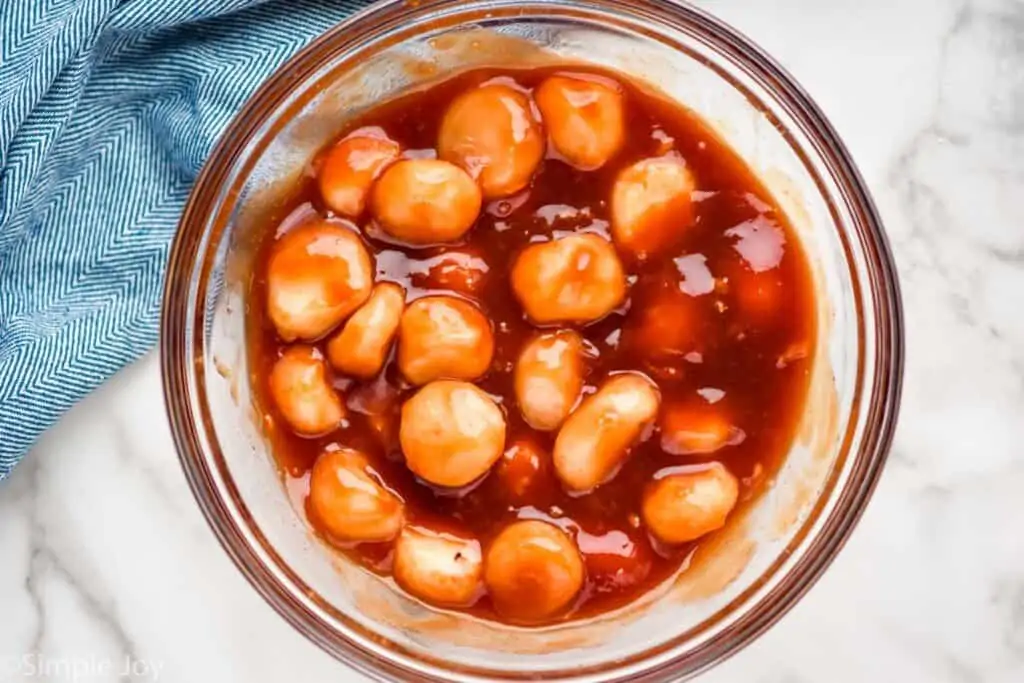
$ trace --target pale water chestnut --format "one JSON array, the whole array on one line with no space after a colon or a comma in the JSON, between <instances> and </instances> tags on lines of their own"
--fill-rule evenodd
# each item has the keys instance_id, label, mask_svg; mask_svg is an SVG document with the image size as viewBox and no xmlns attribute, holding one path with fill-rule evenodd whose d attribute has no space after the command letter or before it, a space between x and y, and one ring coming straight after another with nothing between
<instances>
[{"instance_id":1,"label":"pale water chestnut","mask_svg":"<svg viewBox=\"0 0 1024 683\"><path fill-rule=\"evenodd\" d=\"M558 428L570 413L579 398L584 383L584 350L582 340L578 333L570 330L541 334L529 341L520 354L515 367L514 384L516 398L524 419L533 428L542 431L551 431Z\"/></svg>"},{"instance_id":2,"label":"pale water chestnut","mask_svg":"<svg viewBox=\"0 0 1024 683\"><path fill-rule=\"evenodd\" d=\"M677 544L692 541L723 527L739 497L739 482L720 462L706 465L672 468L659 472L644 491L641 511L643 520L650 533L659 540L668 544Z\"/></svg>"},{"instance_id":3,"label":"pale water chestnut","mask_svg":"<svg viewBox=\"0 0 1024 683\"><path fill-rule=\"evenodd\" d=\"M622 92L615 83L597 77L565 74L549 77L535 90L535 97L552 145L558 154L574 167L585 171L596 170L608 162L621 148L625 140L624 105Z\"/></svg>"},{"instance_id":4,"label":"pale water chestnut","mask_svg":"<svg viewBox=\"0 0 1024 683\"><path fill-rule=\"evenodd\" d=\"M693 299L670 285L651 295L643 297L632 311L625 333L631 348L641 358L658 361L680 357L701 347L702 322L700 309L695 305Z\"/></svg>"},{"instance_id":5,"label":"pale water chestnut","mask_svg":"<svg viewBox=\"0 0 1024 683\"><path fill-rule=\"evenodd\" d=\"M486 198L504 197L520 191L529 184L544 155L545 145L542 127L527 95L508 85L493 83L467 91L451 103L441 123L438 140L438 151L441 158L459 165L478 181Z\"/></svg>"},{"instance_id":6,"label":"pale water chestnut","mask_svg":"<svg viewBox=\"0 0 1024 683\"><path fill-rule=\"evenodd\" d=\"M463 169L447 161L430 159L407 159L391 165L374 185L371 196L371 208L374 216L385 233L403 243L414 245L442 244L457 241L473 226L480 212L482 201L480 188Z\"/></svg>"},{"instance_id":7,"label":"pale water chestnut","mask_svg":"<svg viewBox=\"0 0 1024 683\"><path fill-rule=\"evenodd\" d=\"M354 131L332 147L322 159L318 174L318 183L321 195L327 207L333 211L352 218L358 218L364 213L368 196L373 183L384 169L399 158L401 151L399 144L389 138L384 130L378 127L366 127Z\"/></svg>"},{"instance_id":8,"label":"pale water chestnut","mask_svg":"<svg viewBox=\"0 0 1024 683\"><path fill-rule=\"evenodd\" d=\"M490 366L494 352L494 335L491 323L479 308L468 302L451 296L430 296L415 301L406 308L401 318L399 330L398 366L403 375L413 384L420 385L438 379L475 380L484 375Z\"/></svg>"},{"instance_id":9,"label":"pale water chestnut","mask_svg":"<svg viewBox=\"0 0 1024 683\"><path fill-rule=\"evenodd\" d=\"M505 442L506 422L501 409L490 396L474 385L463 381L439 380L426 385L402 406L399 440L408 468L426 482L442 487L457 488L472 483L487 473L502 454Z\"/></svg>"},{"instance_id":10,"label":"pale water chestnut","mask_svg":"<svg viewBox=\"0 0 1024 683\"><path fill-rule=\"evenodd\" d=\"M487 549L484 566L484 581L495 608L503 616L511 620L527 622L544 620L566 609L581 590L585 577L584 563L574 542L564 531L549 523L536 520L524 520L515 522L504 528L493 540Z\"/></svg>"},{"instance_id":11,"label":"pale water chestnut","mask_svg":"<svg viewBox=\"0 0 1024 683\"><path fill-rule=\"evenodd\" d=\"M712 453L731 445L737 445L745 439L745 433L732 420L726 410L718 405L703 405L695 403L667 405L663 410L660 420L661 447L665 452L675 455L699 455Z\"/></svg>"},{"instance_id":12,"label":"pale water chestnut","mask_svg":"<svg viewBox=\"0 0 1024 683\"><path fill-rule=\"evenodd\" d=\"M692 194L696 187L694 178L683 159L674 155L640 160L620 172L613 186L611 200L611 214L612 236L616 245L639 259L645 259L675 245L685 233L692 223Z\"/></svg>"},{"instance_id":13,"label":"pale water chestnut","mask_svg":"<svg viewBox=\"0 0 1024 683\"><path fill-rule=\"evenodd\" d=\"M280 337L286 341L302 340L315 341L326 335L366 301L373 286L374 269L370 255L352 224L347 222L318 220L293 228L272 245L266 272L266 293L268 314Z\"/></svg>"},{"instance_id":14,"label":"pale water chestnut","mask_svg":"<svg viewBox=\"0 0 1024 683\"><path fill-rule=\"evenodd\" d=\"M381 283L375 287L366 303L351 316L340 331L329 340L327 347L328 358L333 366L343 373L362 379L371 378L381 371L398 330L404 307L405 294L402 287L393 283Z\"/></svg>"},{"instance_id":15,"label":"pale water chestnut","mask_svg":"<svg viewBox=\"0 0 1024 683\"><path fill-rule=\"evenodd\" d=\"M422 282L428 289L453 291L471 297L479 295L484 287L491 267L478 251L467 248L458 248L449 250L428 260L428 272Z\"/></svg>"},{"instance_id":16,"label":"pale water chestnut","mask_svg":"<svg viewBox=\"0 0 1024 683\"><path fill-rule=\"evenodd\" d=\"M506 498L512 501L525 501L532 494L537 492L546 482L550 474L550 455L543 450L532 439L520 438L513 442L505 451L496 466L494 475L500 483L500 488Z\"/></svg>"},{"instance_id":17,"label":"pale water chestnut","mask_svg":"<svg viewBox=\"0 0 1024 683\"><path fill-rule=\"evenodd\" d=\"M394 545L393 574L396 581L406 591L428 603L442 607L466 607L476 602L483 593L483 566L481 546L478 540L422 527L409 525L403 528Z\"/></svg>"},{"instance_id":18,"label":"pale water chestnut","mask_svg":"<svg viewBox=\"0 0 1024 683\"><path fill-rule=\"evenodd\" d=\"M616 474L628 455L631 448L645 433L657 416L660 403L660 392L649 379L639 373L630 372L615 375L609 378L570 415L557 435L552 456L555 470L565 489L574 494L585 494L609 480Z\"/></svg>"},{"instance_id":19,"label":"pale water chestnut","mask_svg":"<svg viewBox=\"0 0 1024 683\"><path fill-rule=\"evenodd\" d=\"M597 234L584 233L569 235L553 241L534 244L527 247L516 258L511 274L511 283L514 294L531 320L537 324L566 323L586 323L601 319L620 306L624 299L626 290L626 278L621 262L612 244Z\"/></svg>"},{"instance_id":20,"label":"pale water chestnut","mask_svg":"<svg viewBox=\"0 0 1024 683\"><path fill-rule=\"evenodd\" d=\"M279 411L293 431L304 436L313 437L327 434L340 426L346 416L346 410L341 398L328 381L327 364L319 350L311 346L298 345L287 348L274 364L269 376L269 386L270 394Z\"/></svg>"},{"instance_id":21,"label":"pale water chestnut","mask_svg":"<svg viewBox=\"0 0 1024 683\"><path fill-rule=\"evenodd\" d=\"M321 453L310 474L308 504L311 512L327 531L331 539L340 542L386 542L396 537L404 524L404 504L396 495L381 485L364 454L356 450L344 448Z\"/></svg>"}]
</instances>

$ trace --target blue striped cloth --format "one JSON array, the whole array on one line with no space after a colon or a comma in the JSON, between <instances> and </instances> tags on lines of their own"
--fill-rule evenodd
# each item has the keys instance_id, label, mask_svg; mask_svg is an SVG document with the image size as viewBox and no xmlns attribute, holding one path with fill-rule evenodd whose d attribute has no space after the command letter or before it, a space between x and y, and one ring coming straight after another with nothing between
<instances>
[{"instance_id":1,"label":"blue striped cloth","mask_svg":"<svg viewBox=\"0 0 1024 683\"><path fill-rule=\"evenodd\" d=\"M367 2L357 0L0 0L0 480L5 478L38 436L74 403L120 368L150 348L156 340L163 270L177 222L190 187L218 135L243 102L270 73L299 48Z\"/></svg>"}]
</instances>

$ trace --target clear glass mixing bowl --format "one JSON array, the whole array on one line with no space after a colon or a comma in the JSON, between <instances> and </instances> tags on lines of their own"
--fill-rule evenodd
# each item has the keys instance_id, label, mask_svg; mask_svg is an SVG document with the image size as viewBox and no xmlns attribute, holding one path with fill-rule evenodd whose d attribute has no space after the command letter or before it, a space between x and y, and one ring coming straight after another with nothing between
<instances>
[{"instance_id":1,"label":"clear glass mixing bowl","mask_svg":"<svg viewBox=\"0 0 1024 683\"><path fill-rule=\"evenodd\" d=\"M571 681L681 680L739 650L784 614L827 568L861 514L885 462L896 418L902 374L902 322L895 270L877 213L849 155L820 111L786 73L750 41L701 11L663 0L387 0L356 15L323 36L282 67L245 106L225 133L194 187L173 249L166 282L161 347L167 405L181 461L195 496L219 540L248 580L297 629L340 660L380 679L458 681L537 679ZM390 582L361 571L315 542L281 482L253 409L245 345L246 291L259 216L281 199L317 148L334 135L346 118L404 89L473 65L543 64L551 61L593 61L648 82L701 114L748 163L788 213L812 264L817 290L819 331L806 414L791 452L766 493L737 522L702 550L704 557L632 606L597 619L538 629L519 629L428 609L398 592Z\"/></svg>"}]
</instances>

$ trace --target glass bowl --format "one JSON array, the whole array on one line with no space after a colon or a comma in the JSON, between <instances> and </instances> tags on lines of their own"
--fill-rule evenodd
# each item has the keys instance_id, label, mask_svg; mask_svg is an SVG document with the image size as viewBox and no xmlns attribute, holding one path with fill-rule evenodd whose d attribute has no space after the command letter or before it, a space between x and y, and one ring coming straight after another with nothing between
<instances>
[{"instance_id":1,"label":"glass bowl","mask_svg":"<svg viewBox=\"0 0 1024 683\"><path fill-rule=\"evenodd\" d=\"M161 346L165 396L181 462L199 505L221 543L249 581L295 628L337 658L380 680L466 681L538 679L566 681L680 680L707 668L743 647L791 608L834 558L864 509L884 464L895 424L902 376L903 334L896 273L877 212L849 155L818 108L782 69L742 35L699 10L664 0L390 0L375 4L322 36L283 66L244 107L227 129L192 190L171 255L165 290ZM700 551L692 564L634 604L598 618L537 629L515 628L427 608L396 590L392 583L357 568L315 541L275 468L254 409L246 353L247 291L260 216L277 206L317 149L336 133L346 118L404 89L471 66L582 61L614 68L648 83L697 112L743 157L788 214L811 262L817 295L818 338L805 414L790 452L764 495Z\"/></svg>"}]
</instances>

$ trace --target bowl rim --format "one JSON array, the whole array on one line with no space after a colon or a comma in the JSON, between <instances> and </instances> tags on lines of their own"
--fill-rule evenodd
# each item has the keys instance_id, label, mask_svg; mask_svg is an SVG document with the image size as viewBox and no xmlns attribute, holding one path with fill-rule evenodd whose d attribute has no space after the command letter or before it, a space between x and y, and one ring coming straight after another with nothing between
<instances>
[{"instance_id":1,"label":"bowl rim","mask_svg":"<svg viewBox=\"0 0 1024 683\"><path fill-rule=\"evenodd\" d=\"M367 675L397 680L497 680L495 672L455 669L415 654L393 651L389 658L371 636L341 632L341 641L323 632L318 619L289 588L304 584L283 564L273 565L275 554L253 525L224 524L238 516L227 507L220 477L231 478L211 464L208 452L219 452L207 407L194 390L204 373L202 327L189 315L208 282L209 268L201 268L199 278L193 276L197 264L212 258L209 207L224 207L228 173L247 152L253 137L272 113L285 120L291 107L280 108L295 83L305 83L330 57L327 46L335 53L370 42L402 16L444 10L461 19L445 26L461 25L484 5L487 12L563 9L600 19L602 10L623 12L636 20L681 21L719 52L743 63L770 90L805 133L846 199L867 268L866 290L877 323L874 330L861 331L859 363L863 364L864 334L873 332L878 367L873 378L865 378L863 367L858 367L854 408L862 402L861 392L869 395L863 440L857 453L848 452L858 421L851 418L843 443L844 458L854 457L845 486L825 520L819 520L822 499L791 543L804 547L797 563L737 620L696 649L665 657L654 657L682 646L673 640L629 657L627 663L652 661L655 665L627 670L619 662L597 671L594 680L678 680L701 672L742 649L786 614L822 575L848 539L873 492L886 461L898 417L904 365L904 335L902 305L894 260L876 207L854 161L821 110L788 72L744 35L702 9L669 0L479 0L470 3L457 0L379 0L331 28L285 62L242 106L220 137L196 181L181 218L168 263L162 307L160 345L164 397L176 449L191 490L216 538L248 581L279 614L322 649ZM544 672L547 680L575 679L587 671ZM215 217L211 224L223 228L227 215ZM412 669L399 659L411 657L420 664ZM507 672L500 672L503 680L527 678ZM815 522L821 523L808 544L807 538Z\"/></svg>"}]
</instances>

